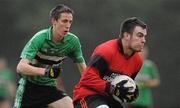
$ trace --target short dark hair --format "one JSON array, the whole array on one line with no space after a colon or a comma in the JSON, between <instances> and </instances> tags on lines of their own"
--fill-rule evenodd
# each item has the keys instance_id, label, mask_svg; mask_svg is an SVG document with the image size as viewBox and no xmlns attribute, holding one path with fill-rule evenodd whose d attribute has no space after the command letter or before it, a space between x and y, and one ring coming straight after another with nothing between
<instances>
[{"instance_id":1,"label":"short dark hair","mask_svg":"<svg viewBox=\"0 0 180 108\"><path fill-rule=\"evenodd\" d=\"M50 19L55 18L53 19L58 20L59 16L60 18L61 13L69 13L74 14L74 11L70 8L67 6L63 4L60 4L56 6L50 11Z\"/></svg>"},{"instance_id":2,"label":"short dark hair","mask_svg":"<svg viewBox=\"0 0 180 108\"><path fill-rule=\"evenodd\" d=\"M124 37L123 36L123 33L126 32L132 34L134 30L135 27L138 26L142 27L144 29L148 28L147 27L147 26L144 22L139 19L135 17L130 17L132 18L128 18L122 22L120 32L120 38Z\"/></svg>"}]
</instances>

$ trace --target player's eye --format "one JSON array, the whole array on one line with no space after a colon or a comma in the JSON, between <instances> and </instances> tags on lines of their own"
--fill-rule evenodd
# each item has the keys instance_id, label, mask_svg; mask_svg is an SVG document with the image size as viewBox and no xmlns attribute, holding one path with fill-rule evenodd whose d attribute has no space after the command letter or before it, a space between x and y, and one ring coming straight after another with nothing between
<instances>
[{"instance_id":1,"label":"player's eye","mask_svg":"<svg viewBox=\"0 0 180 108\"><path fill-rule=\"evenodd\" d=\"M70 22L70 24L72 24L72 20L68 22Z\"/></svg>"},{"instance_id":2,"label":"player's eye","mask_svg":"<svg viewBox=\"0 0 180 108\"><path fill-rule=\"evenodd\" d=\"M69 21L67 20L62 20L63 23L67 23Z\"/></svg>"},{"instance_id":3,"label":"player's eye","mask_svg":"<svg viewBox=\"0 0 180 108\"><path fill-rule=\"evenodd\" d=\"M145 35L142 33L138 33L137 36L139 37L143 37Z\"/></svg>"}]
</instances>

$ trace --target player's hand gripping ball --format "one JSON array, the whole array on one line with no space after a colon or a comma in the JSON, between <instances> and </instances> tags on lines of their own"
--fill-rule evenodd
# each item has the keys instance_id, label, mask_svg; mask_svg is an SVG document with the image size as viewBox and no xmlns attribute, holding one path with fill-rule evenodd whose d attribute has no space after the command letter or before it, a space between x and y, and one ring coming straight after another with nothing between
<instances>
[{"instance_id":1,"label":"player's hand gripping ball","mask_svg":"<svg viewBox=\"0 0 180 108\"><path fill-rule=\"evenodd\" d=\"M119 102L131 102L135 100L138 96L138 88L133 79L132 80L129 76L125 75L120 75L116 76L112 81L111 84L113 87L112 95L115 100Z\"/></svg>"}]
</instances>

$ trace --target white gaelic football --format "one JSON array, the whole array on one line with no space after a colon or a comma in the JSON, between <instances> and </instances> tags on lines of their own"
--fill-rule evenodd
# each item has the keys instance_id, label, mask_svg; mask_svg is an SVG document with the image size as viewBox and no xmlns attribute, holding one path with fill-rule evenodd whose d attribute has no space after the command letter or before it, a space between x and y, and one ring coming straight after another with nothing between
<instances>
[{"instance_id":1,"label":"white gaelic football","mask_svg":"<svg viewBox=\"0 0 180 108\"><path fill-rule=\"evenodd\" d=\"M127 81L124 85L124 87L128 87L129 88L129 92L134 92L136 88L136 85L133 79L126 75L120 75L116 76L112 81L111 84L115 86L117 86L115 85L124 80L128 80ZM119 99L119 98L114 95L113 94L113 98L118 101L121 102L126 102L126 100L123 100L123 101Z\"/></svg>"}]
</instances>

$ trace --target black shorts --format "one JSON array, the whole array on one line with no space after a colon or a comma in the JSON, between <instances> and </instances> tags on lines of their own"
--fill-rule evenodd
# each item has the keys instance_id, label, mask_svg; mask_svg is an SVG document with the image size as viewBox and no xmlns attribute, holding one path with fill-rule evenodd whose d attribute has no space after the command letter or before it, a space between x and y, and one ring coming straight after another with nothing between
<instances>
[{"instance_id":1,"label":"black shorts","mask_svg":"<svg viewBox=\"0 0 180 108\"><path fill-rule=\"evenodd\" d=\"M56 89L58 88L54 87L48 86L39 85L32 83L28 81L27 82L25 86L25 88L22 99L21 108L46 108L48 104L49 104L58 100L68 95L62 91Z\"/></svg>"},{"instance_id":2,"label":"black shorts","mask_svg":"<svg viewBox=\"0 0 180 108\"><path fill-rule=\"evenodd\" d=\"M102 105L106 105L110 108L123 108L122 104L116 101L109 97L105 97L100 95L91 95L89 96L88 96L80 100L75 101L74 103L74 107L77 108L95 108Z\"/></svg>"}]
</instances>

